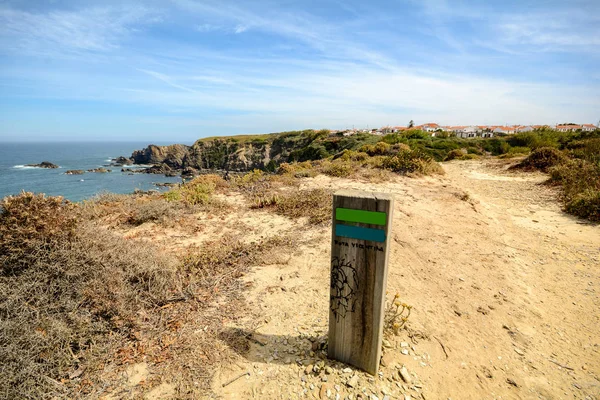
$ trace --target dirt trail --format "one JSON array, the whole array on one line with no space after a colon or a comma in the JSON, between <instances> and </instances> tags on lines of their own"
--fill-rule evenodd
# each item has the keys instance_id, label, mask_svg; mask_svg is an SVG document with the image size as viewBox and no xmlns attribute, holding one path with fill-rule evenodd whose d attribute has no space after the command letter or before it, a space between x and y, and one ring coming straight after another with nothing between
<instances>
[{"instance_id":1,"label":"dirt trail","mask_svg":"<svg viewBox=\"0 0 600 400\"><path fill-rule=\"evenodd\" d=\"M294 228L306 243L285 263L257 267L246 279L253 284L247 295L251 315L231 330L242 329L251 339L249 353L241 354L235 363L223 366L217 373L213 390L225 399L353 398L384 399L600 399L600 227L582 222L561 212L553 189L539 184L546 179L542 174L507 173L500 161L461 161L444 164L446 175L438 178L399 178L394 182L374 184L320 176L303 181L305 187L348 188L394 193L396 199L388 284L389 298L399 291L402 301L414 306L407 330L387 339L380 376L374 378L325 359L314 337L327 335L330 228L307 228L279 217L275 220L278 231ZM397 373L402 364L410 371L412 383L404 382ZM259 221L268 221L271 213L256 211ZM223 384L245 372L251 373L222 388ZM359 378L354 387L347 386L354 373Z\"/></svg>"}]
</instances>

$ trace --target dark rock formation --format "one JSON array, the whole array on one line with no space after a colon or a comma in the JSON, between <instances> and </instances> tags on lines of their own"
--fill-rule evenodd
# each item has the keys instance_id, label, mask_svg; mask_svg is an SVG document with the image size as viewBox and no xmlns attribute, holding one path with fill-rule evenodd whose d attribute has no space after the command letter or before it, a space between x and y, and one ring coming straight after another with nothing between
<instances>
[{"instance_id":1,"label":"dark rock formation","mask_svg":"<svg viewBox=\"0 0 600 400\"><path fill-rule=\"evenodd\" d=\"M85 171L83 170L67 170L65 173L65 174L70 175L81 175L85 173Z\"/></svg>"},{"instance_id":2,"label":"dark rock formation","mask_svg":"<svg viewBox=\"0 0 600 400\"><path fill-rule=\"evenodd\" d=\"M113 172L109 169L105 169L107 168L100 167L100 168L91 169L87 170L87 172L100 173L108 173Z\"/></svg>"},{"instance_id":3,"label":"dark rock formation","mask_svg":"<svg viewBox=\"0 0 600 400\"><path fill-rule=\"evenodd\" d=\"M39 164L28 164L25 166L41 168L54 169L59 168L59 166L47 161L44 161Z\"/></svg>"},{"instance_id":4,"label":"dark rock formation","mask_svg":"<svg viewBox=\"0 0 600 400\"><path fill-rule=\"evenodd\" d=\"M179 183L167 182L163 183L154 183L155 186L160 187L178 187L179 185Z\"/></svg>"},{"instance_id":5,"label":"dark rock formation","mask_svg":"<svg viewBox=\"0 0 600 400\"><path fill-rule=\"evenodd\" d=\"M135 162L132 159L124 157L125 156L120 156L112 160L112 164L115 166L131 165Z\"/></svg>"},{"instance_id":6,"label":"dark rock formation","mask_svg":"<svg viewBox=\"0 0 600 400\"><path fill-rule=\"evenodd\" d=\"M165 164L174 169L181 169L184 165L184 161L189 151L189 147L181 144L173 144L175 145L163 146L150 145L146 148L141 150L134 151L131 158L135 164Z\"/></svg>"}]
</instances>

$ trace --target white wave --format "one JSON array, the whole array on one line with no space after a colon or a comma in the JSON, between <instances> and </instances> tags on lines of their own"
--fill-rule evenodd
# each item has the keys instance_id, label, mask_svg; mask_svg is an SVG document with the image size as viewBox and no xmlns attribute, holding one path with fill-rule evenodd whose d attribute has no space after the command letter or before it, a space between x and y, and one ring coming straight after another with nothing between
<instances>
[{"instance_id":1,"label":"white wave","mask_svg":"<svg viewBox=\"0 0 600 400\"><path fill-rule=\"evenodd\" d=\"M113 160L113 158L109 158L103 161L107 162L112 162Z\"/></svg>"},{"instance_id":2,"label":"white wave","mask_svg":"<svg viewBox=\"0 0 600 400\"><path fill-rule=\"evenodd\" d=\"M16 169L37 169L38 167L29 166L23 165L16 165L11 168Z\"/></svg>"}]
</instances>

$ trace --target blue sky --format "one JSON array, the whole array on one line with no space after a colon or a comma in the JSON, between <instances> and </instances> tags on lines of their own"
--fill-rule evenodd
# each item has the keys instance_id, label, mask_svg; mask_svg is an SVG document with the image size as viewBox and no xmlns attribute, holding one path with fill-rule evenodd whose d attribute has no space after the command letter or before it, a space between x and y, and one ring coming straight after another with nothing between
<instances>
[{"instance_id":1,"label":"blue sky","mask_svg":"<svg viewBox=\"0 0 600 400\"><path fill-rule=\"evenodd\" d=\"M408 124L409 120L447 124L521 124L569 122L598 123L600 111L600 1L454 1L432 0L381 1L329 0L282 1L176 0L146 1L38 1L0 0L0 140L151 140L191 142L202 136L269 132L313 128L341 128Z\"/></svg>"}]
</instances>

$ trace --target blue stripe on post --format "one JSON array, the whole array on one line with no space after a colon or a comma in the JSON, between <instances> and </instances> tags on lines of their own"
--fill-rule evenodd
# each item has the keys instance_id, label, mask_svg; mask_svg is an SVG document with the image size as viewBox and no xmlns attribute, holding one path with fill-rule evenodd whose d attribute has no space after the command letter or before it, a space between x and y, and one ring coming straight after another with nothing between
<instances>
[{"instance_id":1,"label":"blue stripe on post","mask_svg":"<svg viewBox=\"0 0 600 400\"><path fill-rule=\"evenodd\" d=\"M378 242L385 242L386 239L384 230L368 228L356 226L344 225L340 224L336 224L335 229L336 236L341 236L360 240L364 240Z\"/></svg>"}]
</instances>

